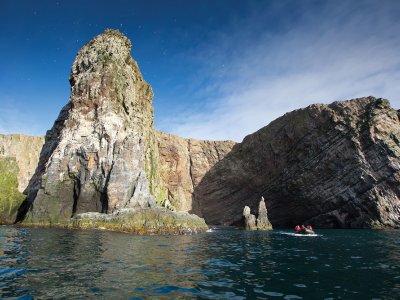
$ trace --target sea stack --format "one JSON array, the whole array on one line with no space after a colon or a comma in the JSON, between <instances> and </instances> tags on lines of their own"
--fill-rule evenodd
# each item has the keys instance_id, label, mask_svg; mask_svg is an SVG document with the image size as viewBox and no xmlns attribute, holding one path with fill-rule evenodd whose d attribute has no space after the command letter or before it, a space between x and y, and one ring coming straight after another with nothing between
<instances>
[{"instance_id":1,"label":"sea stack","mask_svg":"<svg viewBox=\"0 0 400 300\"><path fill-rule=\"evenodd\" d=\"M251 214L251 210L249 206L245 206L243 210L243 216L246 230L271 230L273 229L271 224L268 219L268 215L264 199L264 197L261 197L261 199L259 203L258 213L258 217L256 219L255 215Z\"/></svg>"},{"instance_id":2,"label":"sea stack","mask_svg":"<svg viewBox=\"0 0 400 300\"><path fill-rule=\"evenodd\" d=\"M130 55L132 42L117 30L107 30L102 34L96 36L79 51L73 64L70 75L71 93L70 100L61 111L51 130L47 132L37 169L26 190L27 198L20 208L17 220L35 224L63 223L78 214L87 212L114 213L127 209L144 209L157 207L156 197L160 190L158 168L158 153L154 128L153 103L153 93L150 85L145 82L137 64Z\"/></svg>"},{"instance_id":3,"label":"sea stack","mask_svg":"<svg viewBox=\"0 0 400 300\"><path fill-rule=\"evenodd\" d=\"M272 226L268 219L268 214L265 202L264 197L261 197L261 200L259 204L257 222L257 229L260 230L272 230Z\"/></svg>"}]
</instances>

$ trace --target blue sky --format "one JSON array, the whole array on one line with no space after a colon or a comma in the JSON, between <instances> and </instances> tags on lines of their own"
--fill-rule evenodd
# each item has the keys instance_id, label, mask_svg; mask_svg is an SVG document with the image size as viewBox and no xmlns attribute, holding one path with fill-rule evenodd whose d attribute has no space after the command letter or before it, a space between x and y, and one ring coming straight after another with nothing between
<instances>
[{"instance_id":1,"label":"blue sky","mask_svg":"<svg viewBox=\"0 0 400 300\"><path fill-rule=\"evenodd\" d=\"M133 41L132 55L139 65L146 81L152 85L155 95L155 125L157 129L187 137L241 141L244 136L255 131L286 112L315 103L328 103L337 100L371 95L388 98L396 109L400 107L400 1L346 1L281 1L216 0L210 1L118 1L35 1L1 0L0 5L0 66L0 133L22 133L30 135L43 135L51 127L61 108L69 99L69 71L77 51L94 36L109 28L119 29Z\"/></svg>"}]
</instances>

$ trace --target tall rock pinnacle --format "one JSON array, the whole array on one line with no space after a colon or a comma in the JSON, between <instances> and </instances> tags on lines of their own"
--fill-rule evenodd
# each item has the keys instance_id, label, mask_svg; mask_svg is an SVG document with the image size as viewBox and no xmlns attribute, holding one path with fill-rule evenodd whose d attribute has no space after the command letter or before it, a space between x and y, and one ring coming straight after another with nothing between
<instances>
[{"instance_id":1,"label":"tall rock pinnacle","mask_svg":"<svg viewBox=\"0 0 400 300\"><path fill-rule=\"evenodd\" d=\"M152 162L157 156L153 123L153 93L151 87L144 80L137 64L130 55L132 42L118 31L108 29L104 33L97 36L84 46L77 55L70 73L71 92L70 101L62 110L52 129L48 131L37 170L26 190L27 199L21 207L18 220L22 220L27 212L31 222L57 222L83 212L111 212L120 208L151 207L156 206L156 202L150 190L148 179L156 173L156 164ZM152 182L152 189L155 189L156 182Z\"/></svg>"}]
</instances>

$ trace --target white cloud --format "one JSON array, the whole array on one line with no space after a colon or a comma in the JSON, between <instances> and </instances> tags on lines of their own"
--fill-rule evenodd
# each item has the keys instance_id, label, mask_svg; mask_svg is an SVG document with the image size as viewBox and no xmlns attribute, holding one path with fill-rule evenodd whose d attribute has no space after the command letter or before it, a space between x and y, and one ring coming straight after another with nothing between
<instances>
[{"instance_id":1,"label":"white cloud","mask_svg":"<svg viewBox=\"0 0 400 300\"><path fill-rule=\"evenodd\" d=\"M393 107L400 108L400 34L400 21L398 17L400 6L397 2L363 2L362 6L357 2L345 1L341 5L331 2L316 14L316 10L306 11L297 22L287 21L290 25L286 30L277 32L266 29L255 36L253 28L274 12L256 12L247 19L237 20L228 32L216 32L210 40L196 54L196 59L202 60L204 68L200 71L200 75L212 81L204 87L209 98L215 95L215 99L209 102L203 110L186 111L184 116L178 121L164 119L162 128L178 135L203 139L230 139L239 141L246 135L252 133L286 112L318 102L327 103L337 100L371 95L390 99Z\"/></svg>"}]
</instances>

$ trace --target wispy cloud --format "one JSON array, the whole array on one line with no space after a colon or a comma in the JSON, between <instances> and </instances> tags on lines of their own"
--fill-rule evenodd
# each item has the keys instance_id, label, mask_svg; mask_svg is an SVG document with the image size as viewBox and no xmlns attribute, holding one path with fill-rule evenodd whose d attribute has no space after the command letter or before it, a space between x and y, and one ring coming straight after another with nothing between
<instances>
[{"instance_id":1,"label":"wispy cloud","mask_svg":"<svg viewBox=\"0 0 400 300\"><path fill-rule=\"evenodd\" d=\"M290 9L294 1L273 8L277 11L255 9L251 16L234 21L229 30L222 32L214 32L203 46L197 48L192 59L200 60L203 67L197 76L205 82L202 91L204 97L210 99L202 109L187 110L180 120L162 119L162 129L182 136L204 139L229 139L240 141L244 136L257 130L288 111L318 102L327 103L337 100L371 95L389 98L393 107L400 107L400 18L400 3L392 1L362 1L324 2L324 6L317 9L306 5L301 8L304 12L294 21L281 11ZM280 21L281 28L262 28L264 20L275 14L289 19Z\"/></svg>"}]
</instances>

